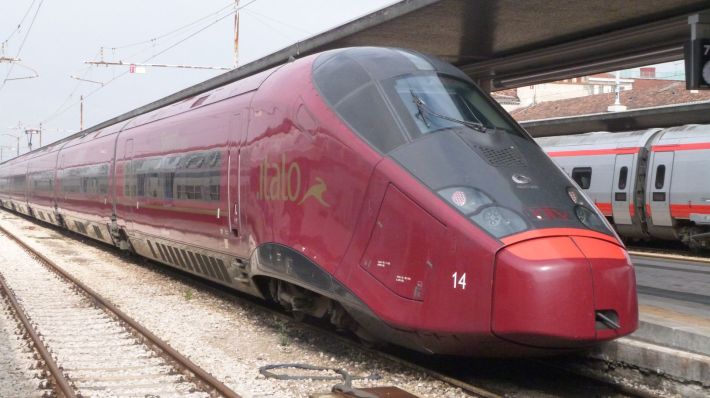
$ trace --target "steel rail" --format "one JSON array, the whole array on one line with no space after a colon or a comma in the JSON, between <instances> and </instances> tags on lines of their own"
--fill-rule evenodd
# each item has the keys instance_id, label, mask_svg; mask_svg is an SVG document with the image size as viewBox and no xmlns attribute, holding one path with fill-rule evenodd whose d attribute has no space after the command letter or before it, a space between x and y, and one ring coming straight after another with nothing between
<instances>
[{"instance_id":1,"label":"steel rail","mask_svg":"<svg viewBox=\"0 0 710 398\"><path fill-rule=\"evenodd\" d=\"M434 370L399 357L398 356L367 347L362 344L344 336L339 335L321 327L304 322L298 324L314 332L322 333L326 333L331 337L352 348L363 350L377 357L389 360L410 369L422 372L436 379L453 386L460 388L468 393L479 397L488 398L503 398L503 396L496 393L444 374ZM240 303L256 307L280 319L285 320L292 321L295 319L291 315L254 301L233 295L229 298L235 299ZM41 254L34 250L27 244L14 235L8 232L4 227L0 226L0 231L5 233L41 259L52 264L55 264ZM201 280L193 279L189 281L219 294L224 292L217 289ZM70 276L64 271L57 267L59 273L70 280L74 281L74 278ZM180 272L179 270L168 267L161 267L161 269L171 271ZM83 285L77 281L77 285L84 289L89 289ZM239 397L236 395L224 395L228 397ZM165 350L172 349L168 345Z\"/></svg>"},{"instance_id":2,"label":"steel rail","mask_svg":"<svg viewBox=\"0 0 710 398\"><path fill-rule=\"evenodd\" d=\"M505 396L493 391L473 385L456 377L447 375L429 367L418 364L394 354L384 352L375 348L368 347L352 339L333 332L320 326L304 322L298 322L298 325L312 331L325 334L352 348L356 348L380 358L388 360L400 365L423 373L452 386L460 388L468 394L485 398L501 398ZM173 273L179 277L199 287L210 291L215 294L222 296L228 295L229 298L243 304L255 307L281 320L294 321L293 316L280 310L275 309L258 301L227 293L224 287L216 287L201 279L189 278L182 270L160 265L160 269L167 272ZM581 372L569 371L570 373L611 386L618 389L622 392L646 398L659 398L651 394L647 394L643 389L627 388L622 385L614 384L612 380L606 379ZM0 232L4 228L0 226Z\"/></svg>"},{"instance_id":3,"label":"steel rail","mask_svg":"<svg viewBox=\"0 0 710 398\"><path fill-rule=\"evenodd\" d=\"M0 225L0 232L5 234L22 247L40 260L52 270L71 283L77 286L93 299L95 303L100 305L107 310L111 312L122 321L134 329L137 333L146 338L155 346L177 363L193 374L198 379L223 396L227 398L240 398L242 397L225 385L220 381L177 351L150 331L138 323L90 288L66 272L53 261L36 250L22 239Z\"/></svg>"},{"instance_id":4,"label":"steel rail","mask_svg":"<svg viewBox=\"0 0 710 398\"><path fill-rule=\"evenodd\" d=\"M468 393L479 397L488 398L503 398L504 396L483 388L476 386L454 377L449 376L430 368L415 363L392 354L386 353L377 349L368 347L348 337L337 334L322 327L305 322L298 322L298 325L305 328L318 333L325 333L330 337L351 348L362 350L377 357L391 361L397 364L410 369L421 372L433 378L463 390ZM294 321L294 317L289 314L269 307L254 301L235 296L230 296L231 299L235 299L241 303L256 307L282 320ZM205 282L194 280L190 281L203 287L214 291L221 292Z\"/></svg>"},{"instance_id":5,"label":"steel rail","mask_svg":"<svg viewBox=\"0 0 710 398\"><path fill-rule=\"evenodd\" d=\"M10 301L11 306L16 316L21 322L34 344L36 349L47 367L54 381L56 386L66 398L76 398L77 396L75 392L44 344L41 340L37 332L32 326L27 317L23 312L23 308L19 303L14 293L7 284L4 277L0 274L0 285Z\"/></svg>"},{"instance_id":6,"label":"steel rail","mask_svg":"<svg viewBox=\"0 0 710 398\"><path fill-rule=\"evenodd\" d=\"M347 337L333 332L320 326L306 322L298 322L299 326L318 333L324 333L347 346L361 350L380 358L388 360L407 368L421 372L433 378L463 390L468 394L485 398L502 398L506 396L469 383L456 377L447 375L441 372L426 366L420 365L402 357L373 348ZM657 395L653 395L642 389L623 385L613 382L613 378L605 378L591 373L579 372L561 368L557 369L583 378L607 385L624 393L642 398L661 398ZM281 320L293 322L295 317L287 313L272 308L257 301L230 294L229 298L244 304L256 307ZM217 288L205 281L194 279L188 279L191 283L219 295L228 295L222 287ZM187 279L183 271L169 267L160 267L164 270L177 273ZM539 365L555 367L540 360Z\"/></svg>"}]
</instances>

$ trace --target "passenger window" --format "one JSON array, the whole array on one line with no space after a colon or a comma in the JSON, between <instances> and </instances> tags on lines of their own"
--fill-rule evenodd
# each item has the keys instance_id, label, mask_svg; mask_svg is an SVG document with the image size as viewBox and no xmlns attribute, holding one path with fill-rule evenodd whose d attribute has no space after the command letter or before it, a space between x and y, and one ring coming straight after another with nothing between
<instances>
[{"instance_id":1,"label":"passenger window","mask_svg":"<svg viewBox=\"0 0 710 398\"><path fill-rule=\"evenodd\" d=\"M583 189L588 189L591 183L592 171L591 167L583 167L581 168L574 168L572 171L572 179Z\"/></svg>"},{"instance_id":2,"label":"passenger window","mask_svg":"<svg viewBox=\"0 0 710 398\"><path fill-rule=\"evenodd\" d=\"M620 169L618 184L618 189L622 190L626 188L628 170L629 169L625 166Z\"/></svg>"},{"instance_id":3,"label":"passenger window","mask_svg":"<svg viewBox=\"0 0 710 398\"><path fill-rule=\"evenodd\" d=\"M664 185L665 175L665 165L659 165L657 168L656 172L655 183L655 188L658 189L662 189Z\"/></svg>"}]
</instances>

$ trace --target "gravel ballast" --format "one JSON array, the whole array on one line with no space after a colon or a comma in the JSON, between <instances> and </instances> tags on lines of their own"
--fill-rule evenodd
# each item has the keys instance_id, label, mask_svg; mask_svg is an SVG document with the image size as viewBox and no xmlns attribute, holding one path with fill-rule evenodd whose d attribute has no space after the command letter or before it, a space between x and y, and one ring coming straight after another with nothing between
<instances>
[{"instance_id":1,"label":"gravel ballast","mask_svg":"<svg viewBox=\"0 0 710 398\"><path fill-rule=\"evenodd\" d=\"M29 343L29 339L23 337L24 331L18 321L13 314L9 304L4 299L0 297L0 397L42 397L47 390L40 389L40 385L44 380L40 379L36 366L39 362L34 359L35 352Z\"/></svg>"},{"instance_id":2,"label":"gravel ballast","mask_svg":"<svg viewBox=\"0 0 710 398\"><path fill-rule=\"evenodd\" d=\"M137 396L178 396L200 398L207 398L209 394L201 393L193 383L185 381L183 376L174 372L171 366L148 347L137 341L123 325L96 306L83 294L79 292L69 283L40 263L4 234L0 234L0 239L6 240L0 253L0 272L15 295L23 311L60 368L81 396L92 397Z\"/></svg>"},{"instance_id":3,"label":"gravel ballast","mask_svg":"<svg viewBox=\"0 0 710 398\"><path fill-rule=\"evenodd\" d=\"M421 397L452 397L467 396L461 390L418 371L412 370L359 349L347 346L324 333L315 332L295 322L286 321L230 295L219 294L194 286L189 279L164 270L165 266L135 259L124 259L114 251L95 245L81 244L78 237L70 238L49 228L43 227L5 211L0 211L0 225L23 238L29 244L50 258L68 272L96 291L201 367L244 397L303 397L313 393L329 391L338 381L283 380L267 379L258 372L260 366L285 363L300 363L344 369L352 375L380 375L380 380L356 380L353 384L357 387L394 385Z\"/></svg>"}]
</instances>

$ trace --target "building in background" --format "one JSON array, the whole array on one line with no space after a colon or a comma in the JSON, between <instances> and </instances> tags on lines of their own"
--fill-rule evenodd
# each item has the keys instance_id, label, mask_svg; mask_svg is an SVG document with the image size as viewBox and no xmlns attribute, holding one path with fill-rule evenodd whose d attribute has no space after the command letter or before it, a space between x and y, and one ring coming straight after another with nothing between
<instances>
[{"instance_id":1,"label":"building in background","mask_svg":"<svg viewBox=\"0 0 710 398\"><path fill-rule=\"evenodd\" d=\"M604 73L514 89L504 90L492 93L494 98L519 121L533 120L584 115L688 103L710 101L710 92L685 90L684 74L662 69L667 71L660 73L656 66L649 66L621 72L618 79L616 73ZM616 88L618 84L620 93L618 104L616 100Z\"/></svg>"},{"instance_id":2,"label":"building in background","mask_svg":"<svg viewBox=\"0 0 710 398\"><path fill-rule=\"evenodd\" d=\"M636 79L631 89L620 92L620 102L627 110L710 101L710 91L686 90L684 81L679 81L652 79ZM547 101L524 107L520 107L511 111L511 115L518 121L522 121L606 113L615 102L615 92L599 94L553 101Z\"/></svg>"}]
</instances>

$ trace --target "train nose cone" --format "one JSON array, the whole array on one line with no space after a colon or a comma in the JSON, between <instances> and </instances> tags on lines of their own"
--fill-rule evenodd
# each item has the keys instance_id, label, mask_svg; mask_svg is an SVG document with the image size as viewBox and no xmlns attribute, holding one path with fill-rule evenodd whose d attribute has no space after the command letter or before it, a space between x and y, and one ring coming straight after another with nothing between
<instances>
[{"instance_id":1,"label":"train nose cone","mask_svg":"<svg viewBox=\"0 0 710 398\"><path fill-rule=\"evenodd\" d=\"M504 339L531 346L551 348L569 348L582 347L596 342L626 335L634 331L638 323L635 276L625 251L617 245L600 239L572 236L538 238L517 243L500 250L496 257L492 327L493 333Z\"/></svg>"}]
</instances>

